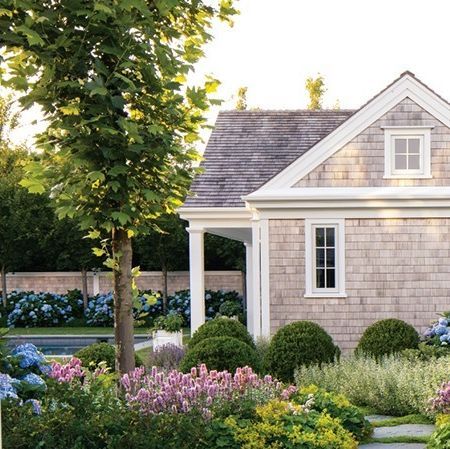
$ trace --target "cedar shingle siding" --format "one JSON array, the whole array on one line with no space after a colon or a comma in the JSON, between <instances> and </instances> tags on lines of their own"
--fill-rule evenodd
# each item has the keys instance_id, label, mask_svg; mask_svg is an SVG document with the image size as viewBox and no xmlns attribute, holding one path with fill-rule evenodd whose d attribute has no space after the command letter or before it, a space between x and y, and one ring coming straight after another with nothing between
<instances>
[{"instance_id":1,"label":"cedar shingle siding","mask_svg":"<svg viewBox=\"0 0 450 449\"><path fill-rule=\"evenodd\" d=\"M435 186L450 185L450 130L434 117L411 100L407 98L401 102L331 157L295 184L295 187L348 187L413 186ZM381 126L430 126L434 126L431 132L431 179L383 179L384 173L384 131Z\"/></svg>"}]
</instances>

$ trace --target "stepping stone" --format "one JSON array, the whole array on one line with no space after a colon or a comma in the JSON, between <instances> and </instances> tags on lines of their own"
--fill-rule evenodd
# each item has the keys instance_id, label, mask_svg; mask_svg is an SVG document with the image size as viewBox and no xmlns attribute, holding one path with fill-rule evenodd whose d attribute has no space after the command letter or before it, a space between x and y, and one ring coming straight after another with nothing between
<instances>
[{"instance_id":1,"label":"stepping stone","mask_svg":"<svg viewBox=\"0 0 450 449\"><path fill-rule=\"evenodd\" d=\"M374 415L370 415L365 417L370 423L386 420L394 418L392 416L384 415L380 415L376 414Z\"/></svg>"},{"instance_id":2,"label":"stepping stone","mask_svg":"<svg viewBox=\"0 0 450 449\"><path fill-rule=\"evenodd\" d=\"M431 424L404 424L391 427L378 427L374 429L372 437L376 439L379 438L386 438L404 436L415 437L428 436L432 434L435 430L435 426Z\"/></svg>"},{"instance_id":3,"label":"stepping stone","mask_svg":"<svg viewBox=\"0 0 450 449\"><path fill-rule=\"evenodd\" d=\"M359 446L359 449L426 449L426 444L418 443L391 443L387 444L379 443L369 443L371 444L366 444Z\"/></svg>"}]
</instances>

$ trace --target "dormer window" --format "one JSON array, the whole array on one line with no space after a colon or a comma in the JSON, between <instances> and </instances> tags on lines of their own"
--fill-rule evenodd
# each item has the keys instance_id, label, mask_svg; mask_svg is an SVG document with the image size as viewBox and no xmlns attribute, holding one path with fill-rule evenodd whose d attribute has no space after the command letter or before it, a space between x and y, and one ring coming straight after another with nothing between
<instances>
[{"instance_id":1,"label":"dormer window","mask_svg":"<svg viewBox=\"0 0 450 449\"><path fill-rule=\"evenodd\" d=\"M430 153L431 127L385 127L385 178L403 179L414 178L431 178L431 158Z\"/></svg>"}]
</instances>

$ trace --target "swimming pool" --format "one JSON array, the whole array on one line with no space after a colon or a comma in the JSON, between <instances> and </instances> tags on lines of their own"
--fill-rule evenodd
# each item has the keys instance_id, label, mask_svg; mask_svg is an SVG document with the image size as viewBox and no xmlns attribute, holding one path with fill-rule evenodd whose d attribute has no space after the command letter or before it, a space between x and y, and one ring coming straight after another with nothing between
<instances>
[{"instance_id":1,"label":"swimming pool","mask_svg":"<svg viewBox=\"0 0 450 449\"><path fill-rule=\"evenodd\" d=\"M105 342L112 344L114 343L114 335L95 335L83 336L75 335L53 336L19 336L7 336L8 345L12 347L24 343L32 343L41 351L46 355L70 356L77 352L80 349L94 343ZM134 338L135 345L146 342L150 343L150 338L146 335L136 335Z\"/></svg>"}]
</instances>

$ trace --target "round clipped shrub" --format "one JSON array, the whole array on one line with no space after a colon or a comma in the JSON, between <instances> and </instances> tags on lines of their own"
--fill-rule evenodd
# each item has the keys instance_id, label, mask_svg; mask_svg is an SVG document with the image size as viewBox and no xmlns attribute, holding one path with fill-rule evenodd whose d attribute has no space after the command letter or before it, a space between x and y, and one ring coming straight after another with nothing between
<instances>
[{"instance_id":1,"label":"round clipped shrub","mask_svg":"<svg viewBox=\"0 0 450 449\"><path fill-rule=\"evenodd\" d=\"M259 361L258 356L254 348L234 337L222 336L206 338L200 341L194 346L188 349L187 353L182 360L179 369L183 372L189 372L192 367L195 367L203 363L210 369L222 371L227 370L232 373L239 367L249 366L257 370L259 369Z\"/></svg>"},{"instance_id":2,"label":"round clipped shrub","mask_svg":"<svg viewBox=\"0 0 450 449\"><path fill-rule=\"evenodd\" d=\"M115 347L109 343L103 342L95 343L85 347L79 350L74 356L80 359L84 367L95 369L101 362L105 362L107 367L109 367L113 372L115 369ZM141 366L143 363L141 358L135 353L135 362L136 366Z\"/></svg>"},{"instance_id":3,"label":"round clipped shrub","mask_svg":"<svg viewBox=\"0 0 450 449\"><path fill-rule=\"evenodd\" d=\"M385 355L396 353L406 349L414 349L418 347L419 343L419 335L412 325L398 319L385 319L374 323L365 330L358 344L356 351L357 354L362 354L374 357L379 358Z\"/></svg>"},{"instance_id":4,"label":"round clipped shrub","mask_svg":"<svg viewBox=\"0 0 450 449\"><path fill-rule=\"evenodd\" d=\"M271 340L267 355L267 362L270 372L280 380L288 382L292 381L294 377L294 371L299 366L331 362L339 356L340 351L326 331L317 324L309 321L298 321L287 325L279 329Z\"/></svg>"},{"instance_id":5,"label":"round clipped shrub","mask_svg":"<svg viewBox=\"0 0 450 449\"><path fill-rule=\"evenodd\" d=\"M247 329L243 324L236 320L225 317L218 317L205 323L197 329L188 344L190 349L200 342L208 338L215 337L233 337L245 343L255 349L255 344Z\"/></svg>"}]
</instances>

